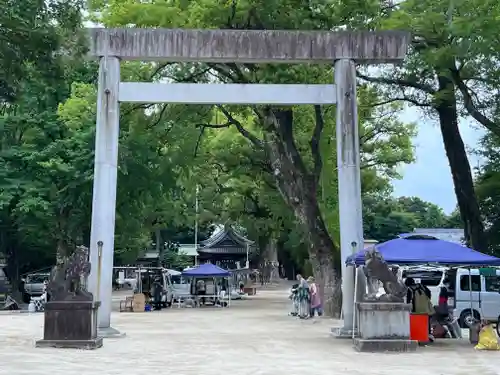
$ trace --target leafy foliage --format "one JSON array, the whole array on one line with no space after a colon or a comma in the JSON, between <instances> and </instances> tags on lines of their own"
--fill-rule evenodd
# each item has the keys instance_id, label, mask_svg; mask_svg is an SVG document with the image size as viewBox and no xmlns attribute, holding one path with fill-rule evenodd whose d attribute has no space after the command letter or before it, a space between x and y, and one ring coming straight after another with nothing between
<instances>
[{"instance_id":1,"label":"leafy foliage","mask_svg":"<svg viewBox=\"0 0 500 375\"><path fill-rule=\"evenodd\" d=\"M479 169L476 179L476 190L481 207L485 222L486 233L486 237L488 241L489 250L498 256L500 253L500 215L500 200L499 190L500 184L500 138L492 134L487 134L482 141L481 147L478 151L480 155L484 158L485 162Z\"/></svg>"},{"instance_id":2,"label":"leafy foliage","mask_svg":"<svg viewBox=\"0 0 500 375\"><path fill-rule=\"evenodd\" d=\"M376 240L382 242L395 238L400 234L412 232L416 228L460 228L461 221L457 222L454 217L445 215L442 209L435 205L424 201L416 197L401 197L396 199L391 197L386 197L381 199L381 197L365 196L364 201L364 224L365 238Z\"/></svg>"}]
</instances>

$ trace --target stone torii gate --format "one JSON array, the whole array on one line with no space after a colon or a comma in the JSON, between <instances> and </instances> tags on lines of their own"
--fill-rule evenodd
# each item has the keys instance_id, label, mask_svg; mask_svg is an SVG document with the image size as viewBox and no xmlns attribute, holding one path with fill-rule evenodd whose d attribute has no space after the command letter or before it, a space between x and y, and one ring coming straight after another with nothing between
<instances>
[{"instance_id":1,"label":"stone torii gate","mask_svg":"<svg viewBox=\"0 0 500 375\"><path fill-rule=\"evenodd\" d=\"M337 104L336 127L340 217L344 332L349 335L353 325L354 273L352 267L345 267L346 258L363 247L360 167L355 64L380 64L401 62L406 55L409 33L396 31L365 32L219 30L158 29L138 29L134 28L112 29L91 29L90 54L100 60L99 71L94 177L90 250L92 269L89 279L89 288L102 302L98 316L98 323L102 335L112 335L115 331L110 326L112 279L114 244L120 102L153 103L231 104L260 104L283 105L310 104ZM213 84L172 84L120 82L120 64L121 60L230 63L326 63L334 65L335 85ZM102 249L100 275L98 275L98 248Z\"/></svg>"}]
</instances>

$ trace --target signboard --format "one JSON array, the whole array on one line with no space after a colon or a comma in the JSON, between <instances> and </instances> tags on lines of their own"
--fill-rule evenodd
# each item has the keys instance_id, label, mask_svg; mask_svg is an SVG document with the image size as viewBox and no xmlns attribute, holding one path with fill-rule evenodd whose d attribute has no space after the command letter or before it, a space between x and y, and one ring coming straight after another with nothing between
<instances>
[{"instance_id":1,"label":"signboard","mask_svg":"<svg viewBox=\"0 0 500 375\"><path fill-rule=\"evenodd\" d=\"M483 267L485 268L480 268L479 271L481 276L496 276L496 270L495 268L487 267Z\"/></svg>"}]
</instances>

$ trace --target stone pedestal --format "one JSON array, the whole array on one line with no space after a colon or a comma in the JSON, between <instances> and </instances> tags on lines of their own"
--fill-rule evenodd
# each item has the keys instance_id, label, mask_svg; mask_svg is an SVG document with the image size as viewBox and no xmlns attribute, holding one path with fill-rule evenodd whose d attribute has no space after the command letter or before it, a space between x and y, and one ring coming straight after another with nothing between
<instances>
[{"instance_id":1,"label":"stone pedestal","mask_svg":"<svg viewBox=\"0 0 500 375\"><path fill-rule=\"evenodd\" d=\"M363 302L356 305L358 321L359 336L354 341L356 350L365 352L406 351L415 351L418 345L417 341L410 340L410 317L411 305L403 303L373 302Z\"/></svg>"},{"instance_id":2,"label":"stone pedestal","mask_svg":"<svg viewBox=\"0 0 500 375\"><path fill-rule=\"evenodd\" d=\"M103 338L97 336L97 311L100 303L91 301L52 301L45 304L44 319L44 335L43 339L36 342L36 347L74 348L77 349L96 349L102 346Z\"/></svg>"}]
</instances>

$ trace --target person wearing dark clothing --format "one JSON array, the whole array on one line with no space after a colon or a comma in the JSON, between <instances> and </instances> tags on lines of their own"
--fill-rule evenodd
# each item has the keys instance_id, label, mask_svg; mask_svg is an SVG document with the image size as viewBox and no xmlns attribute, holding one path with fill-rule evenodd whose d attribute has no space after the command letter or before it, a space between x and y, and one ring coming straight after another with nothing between
<instances>
[{"instance_id":1,"label":"person wearing dark clothing","mask_svg":"<svg viewBox=\"0 0 500 375\"><path fill-rule=\"evenodd\" d=\"M162 306L162 300L161 302L163 288L160 282L160 278L156 278L153 284L153 306L155 310L161 310Z\"/></svg>"},{"instance_id":2,"label":"person wearing dark clothing","mask_svg":"<svg viewBox=\"0 0 500 375\"><path fill-rule=\"evenodd\" d=\"M413 278L410 277L405 280L405 284L408 288L407 292L406 301L412 304L412 313L424 313L420 310L429 310L431 306L431 291L424 285L420 283L416 283ZM432 342L435 340L432 335L431 322L429 318L428 323L429 340ZM432 315L430 311L427 311L428 315ZM427 300L426 302L423 298L424 295ZM418 303L419 306L417 306L417 301Z\"/></svg>"},{"instance_id":3,"label":"person wearing dark clothing","mask_svg":"<svg viewBox=\"0 0 500 375\"><path fill-rule=\"evenodd\" d=\"M438 314L438 318L446 318L448 317L450 312L449 313L448 299L450 295L448 287L449 285L449 280L445 279L441 285L440 285L438 301L438 305L436 307L436 313Z\"/></svg>"},{"instance_id":4,"label":"person wearing dark clothing","mask_svg":"<svg viewBox=\"0 0 500 375\"><path fill-rule=\"evenodd\" d=\"M438 303L439 305L444 304L448 305L448 299L450 294L448 289L449 281L450 280L447 279L443 280L443 283L440 288L439 295Z\"/></svg>"},{"instance_id":5,"label":"person wearing dark clothing","mask_svg":"<svg viewBox=\"0 0 500 375\"><path fill-rule=\"evenodd\" d=\"M416 305L415 307L416 298L415 300L416 293L423 293L430 301L431 299L431 291L426 286L421 284L422 283L415 283L414 279L409 277L405 281L405 285L408 287L406 299L407 303L411 303L412 305L412 312L416 312Z\"/></svg>"}]
</instances>

